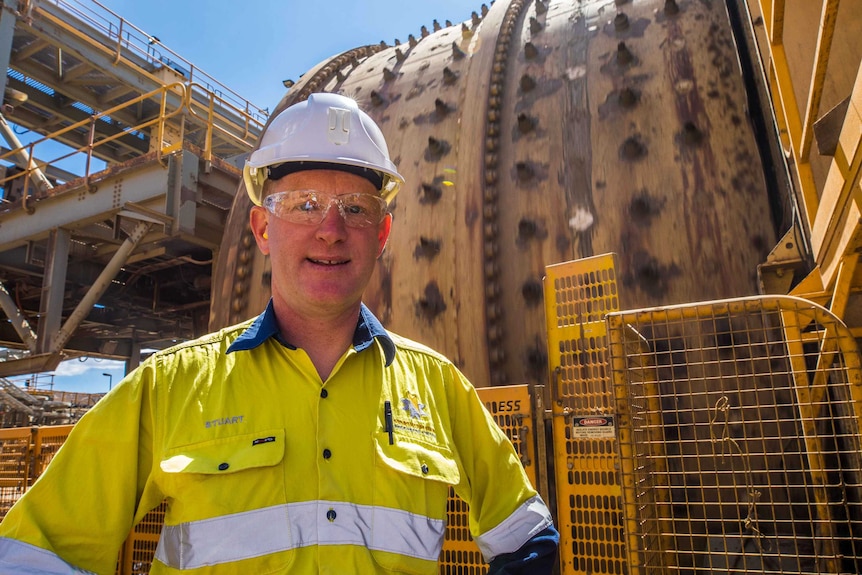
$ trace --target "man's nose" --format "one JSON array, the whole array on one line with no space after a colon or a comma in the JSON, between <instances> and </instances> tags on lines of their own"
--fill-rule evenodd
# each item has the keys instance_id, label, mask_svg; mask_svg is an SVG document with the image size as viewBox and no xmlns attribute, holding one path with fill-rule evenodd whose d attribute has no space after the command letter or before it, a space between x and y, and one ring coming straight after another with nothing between
<instances>
[{"instance_id":1,"label":"man's nose","mask_svg":"<svg viewBox=\"0 0 862 575\"><path fill-rule=\"evenodd\" d=\"M323 218L326 219L333 211L338 214L342 219L346 219L345 209L341 201L337 198L331 198L324 212ZM333 210L333 205L336 208Z\"/></svg>"},{"instance_id":2,"label":"man's nose","mask_svg":"<svg viewBox=\"0 0 862 575\"><path fill-rule=\"evenodd\" d=\"M318 227L327 227L335 225L340 229L346 227L346 223L344 209L340 201L336 198L332 198L329 202L324 212L323 217ZM334 204L335 209L332 208Z\"/></svg>"}]
</instances>

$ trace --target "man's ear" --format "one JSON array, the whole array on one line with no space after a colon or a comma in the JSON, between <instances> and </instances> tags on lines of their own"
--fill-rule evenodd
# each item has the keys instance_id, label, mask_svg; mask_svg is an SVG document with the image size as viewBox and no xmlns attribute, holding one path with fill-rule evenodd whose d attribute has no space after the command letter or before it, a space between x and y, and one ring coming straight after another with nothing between
<instances>
[{"instance_id":1,"label":"man's ear","mask_svg":"<svg viewBox=\"0 0 862 575\"><path fill-rule=\"evenodd\" d=\"M268 219L268 214L266 210L259 206L253 206L249 214L250 227L254 236L259 249L264 255L269 255Z\"/></svg>"},{"instance_id":2,"label":"man's ear","mask_svg":"<svg viewBox=\"0 0 862 575\"><path fill-rule=\"evenodd\" d=\"M378 258L382 255L387 243L391 231L392 219L392 213L387 213L380 225L378 233L378 239L379 245Z\"/></svg>"}]
</instances>

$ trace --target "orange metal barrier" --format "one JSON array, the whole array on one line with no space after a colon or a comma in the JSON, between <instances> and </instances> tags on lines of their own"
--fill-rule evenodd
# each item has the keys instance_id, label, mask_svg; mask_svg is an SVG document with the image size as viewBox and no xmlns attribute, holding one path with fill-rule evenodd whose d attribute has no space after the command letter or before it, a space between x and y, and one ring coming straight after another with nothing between
<instances>
[{"instance_id":1,"label":"orange metal barrier","mask_svg":"<svg viewBox=\"0 0 862 575\"><path fill-rule=\"evenodd\" d=\"M61 426L10 428L0 429L0 519L2 519L11 507L35 481L53 457L59 447L63 443L73 427L72 425L61 425Z\"/></svg>"},{"instance_id":2,"label":"orange metal barrier","mask_svg":"<svg viewBox=\"0 0 862 575\"><path fill-rule=\"evenodd\" d=\"M4 516L11 507L26 490L32 482L30 470L31 466L30 446L32 433L30 428L9 428L0 430L0 516Z\"/></svg>"}]
</instances>

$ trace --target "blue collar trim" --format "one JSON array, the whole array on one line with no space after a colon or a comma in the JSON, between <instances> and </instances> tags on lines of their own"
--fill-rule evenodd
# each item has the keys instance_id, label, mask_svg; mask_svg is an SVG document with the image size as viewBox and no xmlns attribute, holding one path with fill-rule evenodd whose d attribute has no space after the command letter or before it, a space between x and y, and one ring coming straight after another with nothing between
<instances>
[{"instance_id":1,"label":"blue collar trim","mask_svg":"<svg viewBox=\"0 0 862 575\"><path fill-rule=\"evenodd\" d=\"M281 339L277 323L272 298L266 308L240 336L229 346L227 353L255 349L272 336L283 345L291 349L297 348L293 345ZM371 347L375 339L379 339L383 349L387 367L394 361L396 346L381 323L365 305L361 304L360 312L356 328L353 337L353 345L357 353Z\"/></svg>"}]
</instances>

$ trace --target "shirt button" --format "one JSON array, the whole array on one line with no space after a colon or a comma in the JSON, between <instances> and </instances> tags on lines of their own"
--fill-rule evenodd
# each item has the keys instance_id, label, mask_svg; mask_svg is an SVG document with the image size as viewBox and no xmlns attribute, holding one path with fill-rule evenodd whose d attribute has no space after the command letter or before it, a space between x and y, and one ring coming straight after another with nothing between
<instances>
[{"instance_id":1,"label":"shirt button","mask_svg":"<svg viewBox=\"0 0 862 575\"><path fill-rule=\"evenodd\" d=\"M335 520L337 515L335 510L333 509L329 509L326 514L326 518L331 522Z\"/></svg>"},{"instance_id":2,"label":"shirt button","mask_svg":"<svg viewBox=\"0 0 862 575\"><path fill-rule=\"evenodd\" d=\"M229 464L225 462L224 462L220 464L219 464L218 468L220 471L224 471L228 469L229 468Z\"/></svg>"},{"instance_id":3,"label":"shirt button","mask_svg":"<svg viewBox=\"0 0 862 575\"><path fill-rule=\"evenodd\" d=\"M422 463L421 470L423 474L427 474L429 473L429 469L427 465Z\"/></svg>"},{"instance_id":4,"label":"shirt button","mask_svg":"<svg viewBox=\"0 0 862 575\"><path fill-rule=\"evenodd\" d=\"M326 398L328 397L328 392L326 389L322 389L320 393L320 397L325 399Z\"/></svg>"},{"instance_id":5,"label":"shirt button","mask_svg":"<svg viewBox=\"0 0 862 575\"><path fill-rule=\"evenodd\" d=\"M324 449L322 454L324 459L329 459L331 456L332 455L330 450L328 449Z\"/></svg>"}]
</instances>

